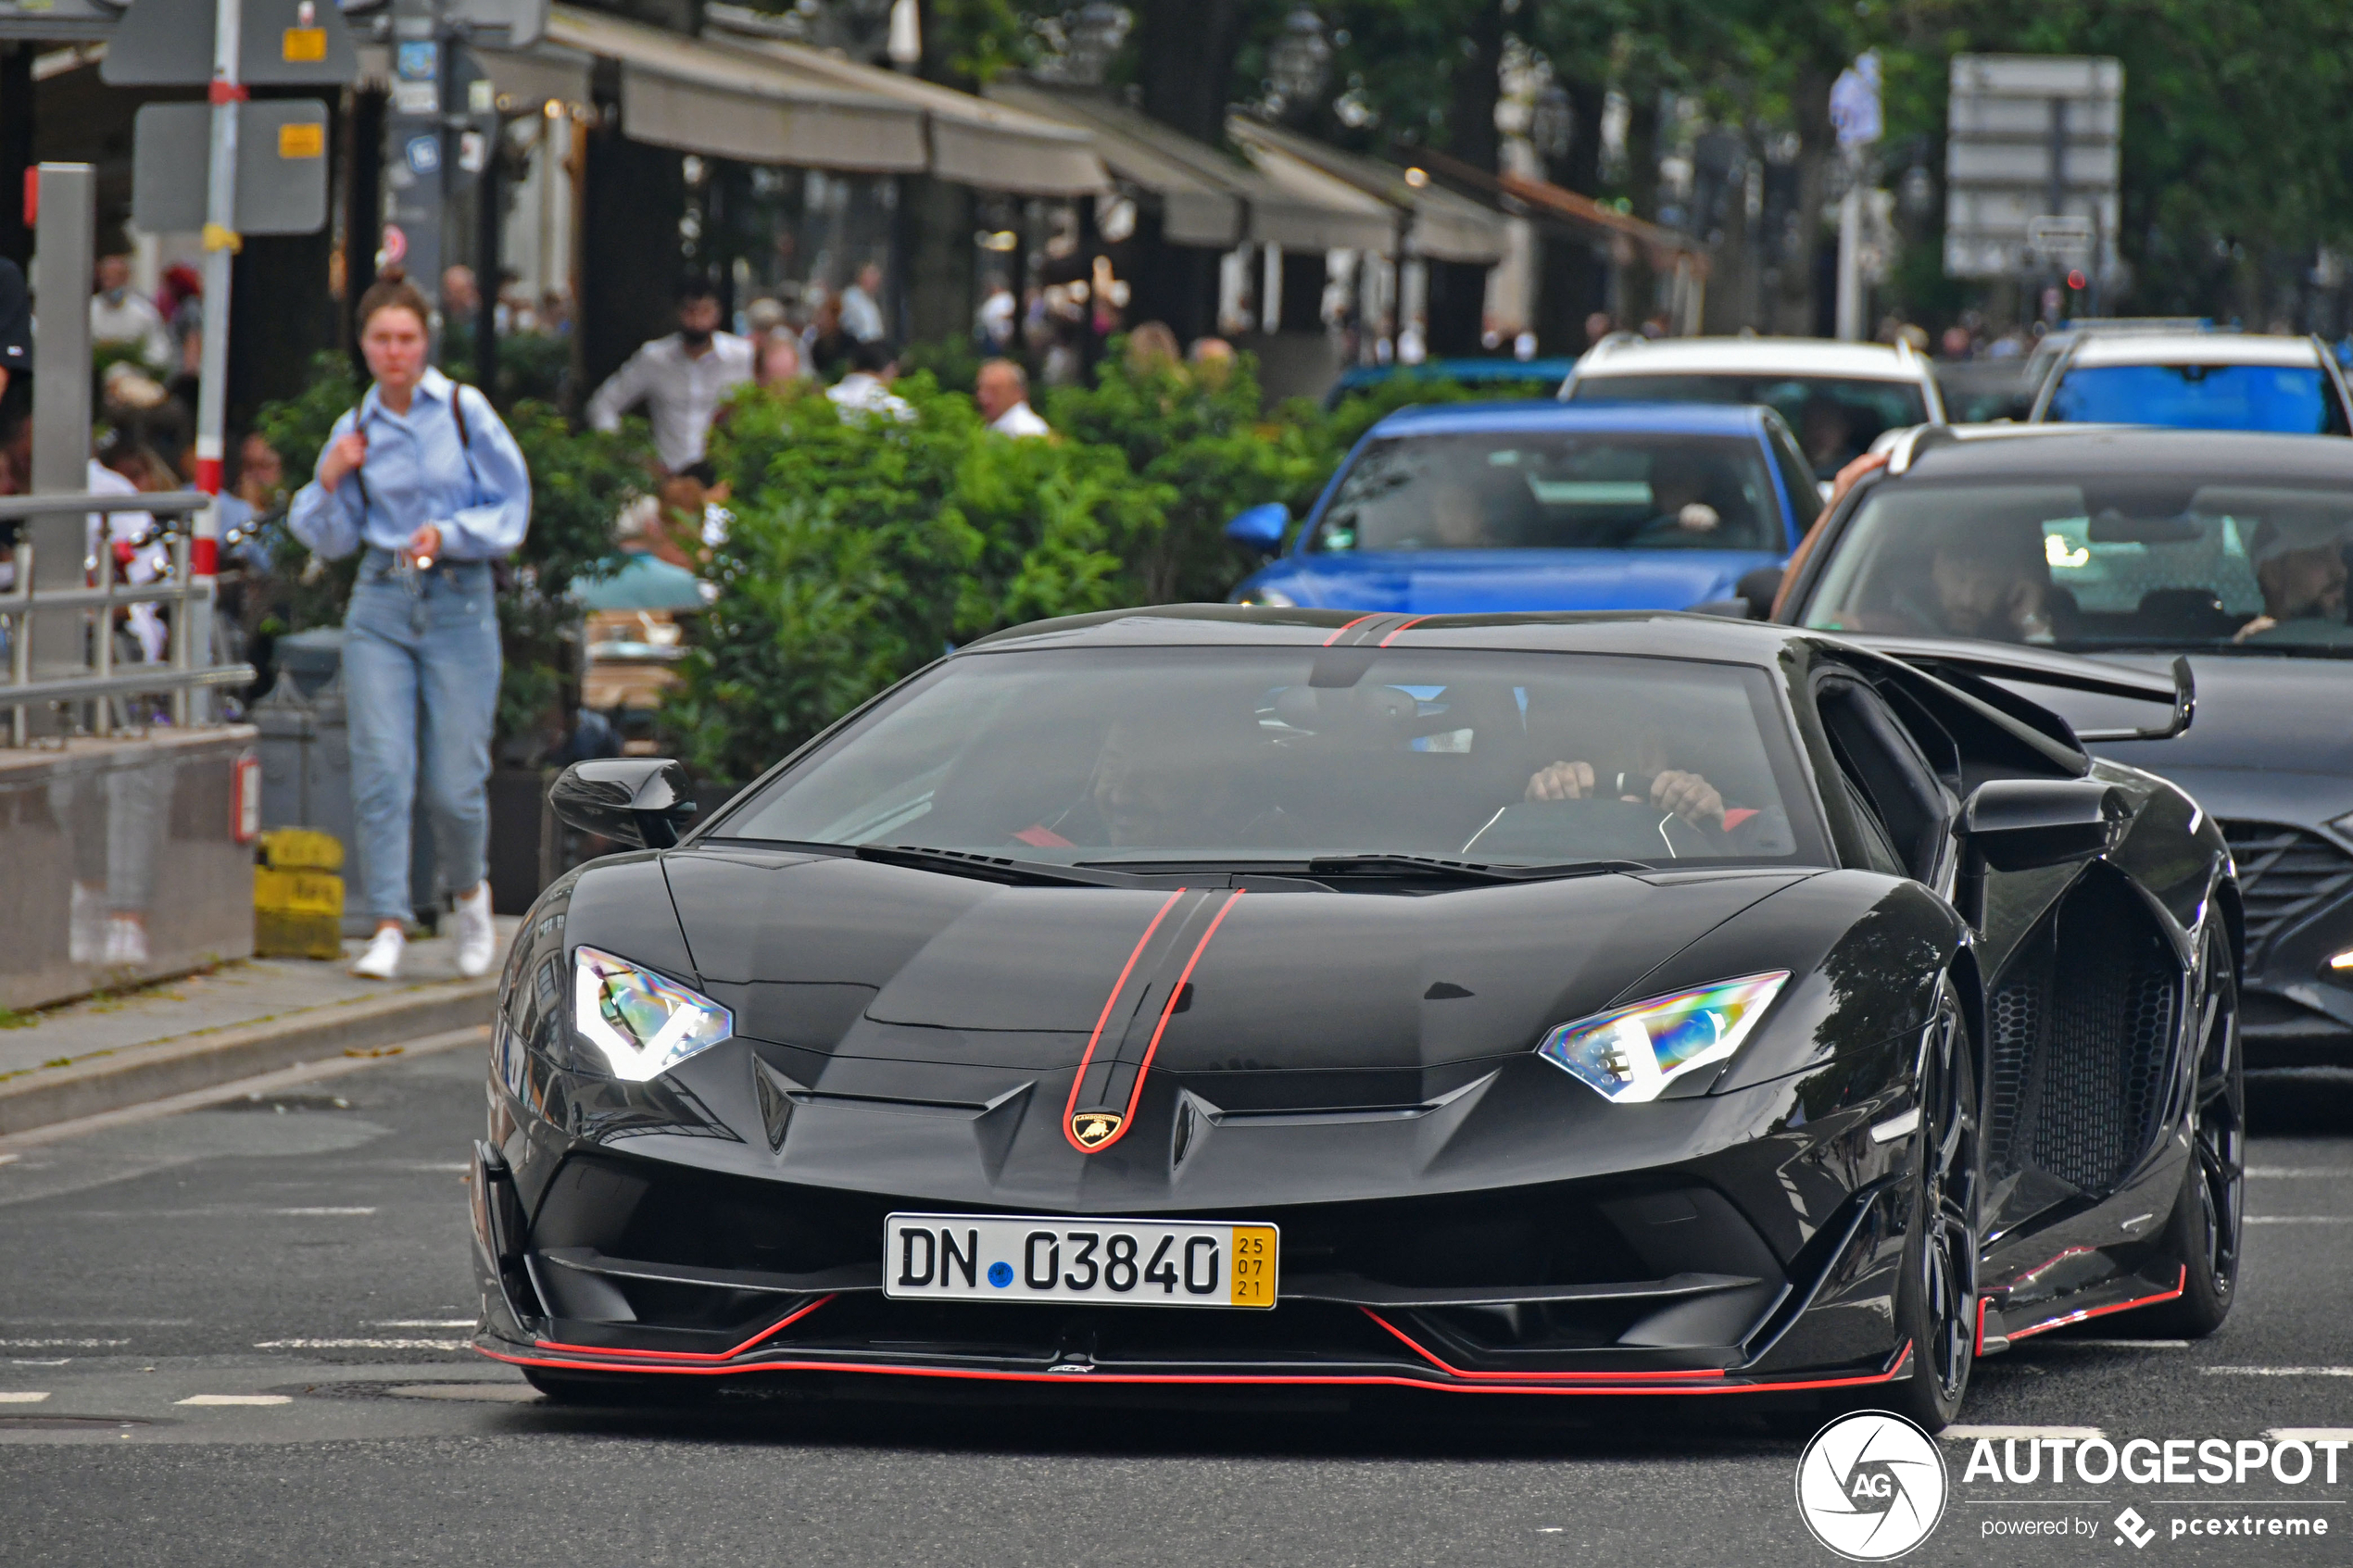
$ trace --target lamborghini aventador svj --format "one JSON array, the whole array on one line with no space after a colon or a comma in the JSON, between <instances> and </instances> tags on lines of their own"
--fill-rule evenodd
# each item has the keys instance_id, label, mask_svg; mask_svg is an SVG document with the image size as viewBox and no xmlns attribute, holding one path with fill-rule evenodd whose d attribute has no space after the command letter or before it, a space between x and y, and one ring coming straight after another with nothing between
<instances>
[{"instance_id":1,"label":"lamborghini aventador svj","mask_svg":"<svg viewBox=\"0 0 2353 1568\"><path fill-rule=\"evenodd\" d=\"M677 765L648 759L581 763L554 790L567 821L641 847L583 866L540 897L505 968L473 1186L482 1348L558 1397L598 1398L627 1379L914 1377L1124 1384L1371 1386L1533 1397L1780 1394L1785 1403L1867 1401L1940 1425L1959 1407L1975 1357L2062 1323L2122 1310L2198 1335L2230 1311L2240 1248L2242 1105L2233 976L2244 920L2222 834L2190 797L2153 775L2087 757L2061 720L1966 671L1943 678L1817 632L1673 615L1434 618L1191 606L1040 622L968 646L849 715L699 824Z\"/></svg>"}]
</instances>

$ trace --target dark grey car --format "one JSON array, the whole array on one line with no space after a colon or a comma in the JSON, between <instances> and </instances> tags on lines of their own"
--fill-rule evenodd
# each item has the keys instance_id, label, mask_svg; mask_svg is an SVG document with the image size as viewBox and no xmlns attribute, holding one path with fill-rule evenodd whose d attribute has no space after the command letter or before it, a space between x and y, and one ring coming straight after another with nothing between
<instances>
[{"instance_id":1,"label":"dark grey car","mask_svg":"<svg viewBox=\"0 0 2353 1568\"><path fill-rule=\"evenodd\" d=\"M2246 899L2246 1027L2249 1065L2353 1063L2353 631L2346 612L2348 548L2353 548L2353 444L2245 433L2119 429L1962 439L1929 426L1898 443L1886 470L1861 484L1824 519L1800 557L1776 618L1879 641L2032 645L2047 650L2052 683L2015 689L2064 713L2099 754L2160 773L2183 786L2224 826ZM2117 663L2136 669L2145 696L2171 701L2176 660L2195 696L2195 721L2181 729L2150 702L2082 689Z\"/></svg>"}]
</instances>

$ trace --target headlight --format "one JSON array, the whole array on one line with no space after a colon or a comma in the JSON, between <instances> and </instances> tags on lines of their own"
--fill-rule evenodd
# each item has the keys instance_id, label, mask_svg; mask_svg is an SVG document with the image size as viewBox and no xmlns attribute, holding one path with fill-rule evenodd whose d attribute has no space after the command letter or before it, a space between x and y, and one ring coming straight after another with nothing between
<instances>
[{"instance_id":1,"label":"headlight","mask_svg":"<svg viewBox=\"0 0 2353 1568\"><path fill-rule=\"evenodd\" d=\"M1560 1026L1548 1033L1538 1053L1617 1104L1651 1101L1679 1077L1731 1056L1790 976L1788 972L1777 972L1656 998Z\"/></svg>"},{"instance_id":2,"label":"headlight","mask_svg":"<svg viewBox=\"0 0 2353 1568\"><path fill-rule=\"evenodd\" d=\"M729 1010L695 992L605 952L584 946L574 949L574 1028L601 1051L613 1075L624 1080L643 1083L728 1037L733 1026Z\"/></svg>"},{"instance_id":3,"label":"headlight","mask_svg":"<svg viewBox=\"0 0 2353 1568\"><path fill-rule=\"evenodd\" d=\"M1256 587L1246 590L1239 596L1236 602L1241 605L1269 608L1297 608L1297 600L1277 589L1264 587Z\"/></svg>"}]
</instances>

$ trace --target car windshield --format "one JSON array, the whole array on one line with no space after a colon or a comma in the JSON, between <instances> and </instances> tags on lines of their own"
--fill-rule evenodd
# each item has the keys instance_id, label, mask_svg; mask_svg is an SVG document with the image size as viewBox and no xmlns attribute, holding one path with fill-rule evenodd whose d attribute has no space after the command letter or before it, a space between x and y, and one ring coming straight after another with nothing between
<instances>
[{"instance_id":1,"label":"car windshield","mask_svg":"<svg viewBox=\"0 0 2353 1568\"><path fill-rule=\"evenodd\" d=\"M2045 416L2055 422L2120 422L2183 428L2245 430L2289 433L2347 433L2344 419L2321 370L2273 365L2120 365L2070 369L2051 396Z\"/></svg>"},{"instance_id":2,"label":"car windshield","mask_svg":"<svg viewBox=\"0 0 2353 1568\"><path fill-rule=\"evenodd\" d=\"M1752 437L1545 431L1402 435L1371 441L1347 468L1310 538L1308 549L1325 553L1514 548L1787 550L1781 509L1759 441Z\"/></svg>"},{"instance_id":3,"label":"car windshield","mask_svg":"<svg viewBox=\"0 0 2353 1568\"><path fill-rule=\"evenodd\" d=\"M1761 404L1773 408L1795 433L1817 479L1830 479L1847 462L1863 454L1883 431L1926 422L1930 415L1920 388L1912 383L1838 377L1695 372L1692 373L1582 376L1571 384L1573 401L1702 402L1722 404Z\"/></svg>"},{"instance_id":4,"label":"car windshield","mask_svg":"<svg viewBox=\"0 0 2353 1568\"><path fill-rule=\"evenodd\" d=\"M2078 483L1883 484L1871 491L1834 547L1803 618L1808 626L1833 631L1977 637L2094 652L2104 647L2236 648L2258 652L2353 653L2353 629L2346 623L2347 547L2353 543L2353 492L2247 480L2208 483L2139 476Z\"/></svg>"},{"instance_id":5,"label":"car windshield","mask_svg":"<svg viewBox=\"0 0 2353 1568\"><path fill-rule=\"evenodd\" d=\"M1361 648L1164 648L1013 650L956 658L912 682L713 825L714 836L831 845L925 847L1060 864L1296 861L1322 857L1404 855L1541 867L1590 861L1823 863L1784 717L1763 670L1691 661L1577 655Z\"/></svg>"}]
</instances>

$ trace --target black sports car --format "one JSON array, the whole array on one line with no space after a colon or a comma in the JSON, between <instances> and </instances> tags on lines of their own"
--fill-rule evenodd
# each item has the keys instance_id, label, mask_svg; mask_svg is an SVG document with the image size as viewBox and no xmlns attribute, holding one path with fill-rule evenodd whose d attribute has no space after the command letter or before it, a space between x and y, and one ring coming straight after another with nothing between
<instances>
[{"instance_id":1,"label":"black sports car","mask_svg":"<svg viewBox=\"0 0 2353 1568\"><path fill-rule=\"evenodd\" d=\"M2182 786L2219 821L2234 856L2247 912L2243 982L2247 1059L2253 1067L2353 1063L2353 624L2347 621L2348 562L2353 562L2353 442L2237 432L2026 426L1969 433L1922 426L1895 444L1888 464L1823 520L1783 598L1779 619L1856 637L1905 657L1969 657L1958 639L2010 645L1992 654L2020 672L2076 667L2084 657L2167 680L2182 660L2198 719L2184 734L2111 695L2006 677L2013 687L2070 717L2095 753L2148 770Z\"/></svg>"},{"instance_id":2,"label":"black sports car","mask_svg":"<svg viewBox=\"0 0 2353 1568\"><path fill-rule=\"evenodd\" d=\"M689 834L684 772L658 759L580 763L553 794L568 821L650 847L570 873L538 900L505 969L474 1189L483 1348L560 1397L599 1398L623 1377L824 1373L1063 1382L1371 1386L1529 1396L1779 1393L1802 1402L1865 1398L1940 1424L1958 1407L1975 1355L2078 1318L2152 1305L2195 1334L2228 1312L2238 1256L2242 1132L2233 971L2244 917L2221 833L2172 785L2084 755L2060 721L1965 672L1949 681L1819 633L1684 616L1398 617L1193 606L1046 622L982 640L900 685L810 744Z\"/></svg>"}]
</instances>

